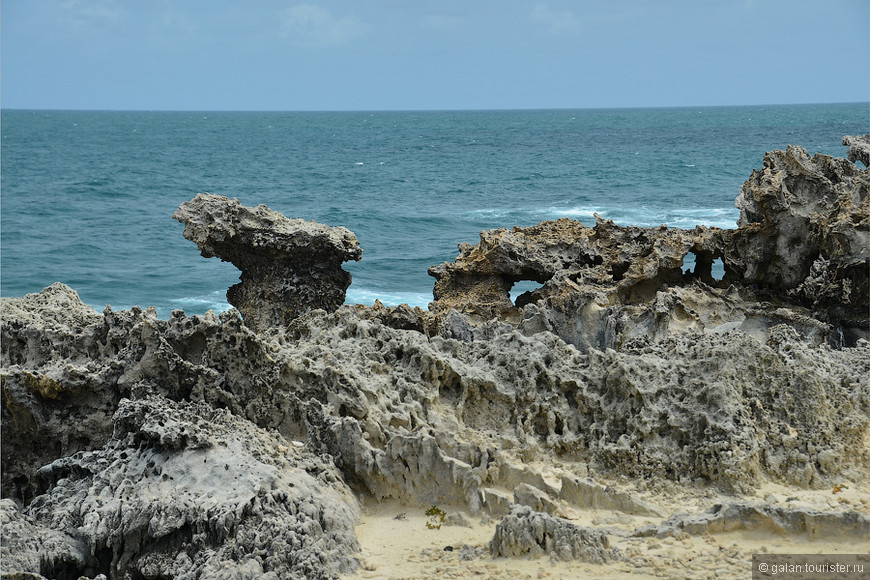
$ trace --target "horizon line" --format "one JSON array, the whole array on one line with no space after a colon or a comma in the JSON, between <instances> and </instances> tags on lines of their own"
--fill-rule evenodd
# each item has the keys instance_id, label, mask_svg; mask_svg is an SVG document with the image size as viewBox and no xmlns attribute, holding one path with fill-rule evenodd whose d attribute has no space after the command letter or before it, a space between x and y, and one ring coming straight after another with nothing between
<instances>
[{"instance_id":1,"label":"horizon line","mask_svg":"<svg viewBox=\"0 0 870 580\"><path fill-rule=\"evenodd\" d=\"M665 109L761 107L837 105L870 105L870 101L836 101L834 102L807 102L703 105L658 105L595 107L541 107L515 108L509 107L497 108L450 108L392 109L388 108L378 109L220 109L120 108L115 109L103 108L94 108L6 107L0 106L0 111L87 112L118 112L217 113L407 113L452 112L498 112L612 110Z\"/></svg>"}]
</instances>

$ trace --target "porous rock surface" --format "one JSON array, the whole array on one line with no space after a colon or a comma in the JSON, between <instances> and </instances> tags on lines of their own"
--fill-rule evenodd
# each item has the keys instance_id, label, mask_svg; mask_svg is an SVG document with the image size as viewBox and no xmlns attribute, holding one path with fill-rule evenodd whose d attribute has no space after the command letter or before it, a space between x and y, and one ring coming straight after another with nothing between
<instances>
[{"instance_id":1,"label":"porous rock surface","mask_svg":"<svg viewBox=\"0 0 870 580\"><path fill-rule=\"evenodd\" d=\"M870 518L857 512L830 513L812 509L787 507L738 501L732 501L724 504L718 504L698 514L677 513L663 523L636 530L635 535L665 537L686 533L694 535L740 531L767 532L779 535L804 535L811 539L847 538L851 537L862 538L870 537Z\"/></svg>"},{"instance_id":2,"label":"porous rock surface","mask_svg":"<svg viewBox=\"0 0 870 580\"><path fill-rule=\"evenodd\" d=\"M458 259L428 269L436 280L432 310L442 314L455 310L482 322L496 317L514 324L522 323L553 332L578 347L613 348L636 336L657 338L689 329L704 331L742 330L764 341L768 329L784 322L815 341L853 344L860 338L867 339L870 292L870 174L846 160L818 154L811 157L801 146L765 154L763 169L754 171L735 202L740 211L737 230L698 226L693 229L624 227L598 217L594 228L566 218L530 227L484 231L477 245L461 244ZM534 281L543 285L511 302L510 288L521 279ZM725 273L720 281L712 278L713 261L721 260ZM685 260L694 256L694 268L683 270Z\"/></svg>"},{"instance_id":3,"label":"porous rock surface","mask_svg":"<svg viewBox=\"0 0 870 580\"><path fill-rule=\"evenodd\" d=\"M537 556L552 554L555 558L568 561L575 560L599 564L621 558L618 550L610 548L607 535L599 531L582 528L564 519L537 512L527 507L515 507L497 526L494 536L489 545L491 553L495 556L517 557L526 555Z\"/></svg>"},{"instance_id":4,"label":"porous rock surface","mask_svg":"<svg viewBox=\"0 0 870 580\"><path fill-rule=\"evenodd\" d=\"M847 156L849 160L854 162L859 161L864 164L865 168L870 168L870 134L866 134L862 136L844 136L842 144L849 147Z\"/></svg>"},{"instance_id":5,"label":"porous rock surface","mask_svg":"<svg viewBox=\"0 0 870 580\"><path fill-rule=\"evenodd\" d=\"M741 528L735 521L797 521L807 513L859 541L870 540L864 506L772 509L742 500L768 483L809 491L870 482L870 342L861 338L860 250L822 253L824 235L815 237L820 253L790 294L781 279L770 287L751 270L755 249L725 263L730 282L703 281L716 250L709 239L745 239L782 230L751 213L738 230L625 228L600 220L594 229L561 219L533 228L482 234L481 246L465 247L455 265L441 265L432 310L354 306L309 309L281 319L226 313L158 318L154 309L95 312L61 283L34 294L0 300L2 416L3 573L153 577L255 577L259 575L333 577L354 569L356 496L399 500L415 505L461 505L473 516L508 517L491 545L497 554L553 553L556 558L589 560L616 558L596 530L580 530L562 518L573 510L603 511L640 525L638 534L701 533ZM692 487L729 500L684 516L655 494L671 487ZM858 186L854 217L830 208L827 224L842 224L844 241L861 239L867 191ZM544 288L513 305L501 295L513 278L539 280ZM799 289L813 277L839 288L812 298ZM844 200L853 198L849 184L867 179L839 165ZM697 252L696 273L683 274L678 264L688 250ZM785 533L811 534L811 528L794 524ZM776 249L777 244L765 237L752 243ZM786 175L780 182L809 196ZM852 339L832 340L837 327ZM848 304L844 300L845 280L852 280ZM762 213L774 205L757 196Z\"/></svg>"},{"instance_id":6,"label":"porous rock surface","mask_svg":"<svg viewBox=\"0 0 870 580\"><path fill-rule=\"evenodd\" d=\"M32 501L20 525L64 535L66 542L54 539L61 549L39 550L42 534L32 534L12 557L40 563L37 572L49 578L105 573L111 578L306 578L333 577L342 571L352 571L356 564L351 555L357 542L353 530L358 517L355 500L330 461L309 454L221 410L199 403L176 403L158 395L135 400L122 399L114 416L112 438L101 448L60 458L40 469L35 476L45 492Z\"/></svg>"},{"instance_id":7,"label":"porous rock surface","mask_svg":"<svg viewBox=\"0 0 870 580\"><path fill-rule=\"evenodd\" d=\"M288 218L262 205L253 208L244 206L237 200L211 194L198 194L195 198L182 204L172 217L185 224L183 236L196 243L204 257L216 257L232 263L241 271L240 282L227 291L227 300L241 312L244 319L250 328L261 329L282 324L314 308L333 310L344 303L346 290L351 282L351 275L340 267L347 260L360 260L362 252L355 235L344 227L329 227L315 222Z\"/></svg>"}]
</instances>

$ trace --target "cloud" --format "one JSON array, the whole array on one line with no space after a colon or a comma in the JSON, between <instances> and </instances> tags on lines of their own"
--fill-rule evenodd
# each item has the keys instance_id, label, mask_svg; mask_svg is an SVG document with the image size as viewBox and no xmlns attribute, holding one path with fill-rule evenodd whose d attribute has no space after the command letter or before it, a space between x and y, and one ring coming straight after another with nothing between
<instances>
[{"instance_id":1,"label":"cloud","mask_svg":"<svg viewBox=\"0 0 870 580\"><path fill-rule=\"evenodd\" d=\"M310 4L301 4L284 10L282 27L284 34L305 45L316 47L332 47L345 45L367 34L369 29L367 24L352 16L337 17L323 7Z\"/></svg>"},{"instance_id":2,"label":"cloud","mask_svg":"<svg viewBox=\"0 0 870 580\"><path fill-rule=\"evenodd\" d=\"M538 24L546 28L553 34L570 34L578 32L581 28L581 23L579 18L570 10L551 9L547 4L537 4L532 11L532 20Z\"/></svg>"},{"instance_id":3,"label":"cloud","mask_svg":"<svg viewBox=\"0 0 870 580\"><path fill-rule=\"evenodd\" d=\"M124 16L123 11L115 0L95 0L91 1L75 0L66 0L60 4L61 10L55 15L64 20L70 28L76 32L84 32L96 27L116 25Z\"/></svg>"},{"instance_id":4,"label":"cloud","mask_svg":"<svg viewBox=\"0 0 870 580\"><path fill-rule=\"evenodd\" d=\"M164 5L163 10L160 14L160 24L162 29L183 34L193 34L199 30L199 25L189 16L167 3Z\"/></svg>"}]
</instances>

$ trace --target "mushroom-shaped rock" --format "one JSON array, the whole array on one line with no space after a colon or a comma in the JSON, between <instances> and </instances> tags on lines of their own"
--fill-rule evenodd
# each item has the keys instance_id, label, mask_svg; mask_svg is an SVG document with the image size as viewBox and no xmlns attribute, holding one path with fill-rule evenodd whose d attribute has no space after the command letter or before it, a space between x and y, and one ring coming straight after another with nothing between
<instances>
[{"instance_id":1,"label":"mushroom-shaped rock","mask_svg":"<svg viewBox=\"0 0 870 580\"><path fill-rule=\"evenodd\" d=\"M361 259L362 250L355 235L344 227L331 227L312 221L288 218L264 205L253 207L243 206L238 200L211 194L198 194L195 198L180 205L172 217L185 224L183 236L196 243L203 257L218 257L233 264L241 271L240 282L228 289L227 300L240 311L246 324L256 331L286 324L293 319L313 309L335 310L344 303L345 293L351 282L351 275L340 267L344 261Z\"/></svg>"}]
</instances>

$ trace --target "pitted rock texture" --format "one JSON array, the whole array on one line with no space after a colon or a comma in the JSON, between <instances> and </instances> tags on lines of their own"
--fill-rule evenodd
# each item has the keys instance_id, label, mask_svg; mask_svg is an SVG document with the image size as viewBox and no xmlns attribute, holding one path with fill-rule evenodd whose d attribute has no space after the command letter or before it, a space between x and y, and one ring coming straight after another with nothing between
<instances>
[{"instance_id":1,"label":"pitted rock texture","mask_svg":"<svg viewBox=\"0 0 870 580\"><path fill-rule=\"evenodd\" d=\"M611 548L606 534L598 531L582 528L563 519L536 512L527 507L517 507L497 525L495 534L489 545L491 553L495 556L517 557L524 556L540 557L553 555L557 559L568 561L577 560L597 564L601 564L622 558L619 551Z\"/></svg>"},{"instance_id":2,"label":"pitted rock texture","mask_svg":"<svg viewBox=\"0 0 870 580\"><path fill-rule=\"evenodd\" d=\"M753 172L735 202L741 214L737 224L742 227L735 234L744 253L751 246L749 236L757 240L757 253L745 260L744 280L748 283L755 283L773 292L793 292L809 275L815 261L824 260L833 282L841 285L841 293L830 302L848 304L866 309L870 303L870 291L868 287L868 268L870 264L870 171L860 169L847 160L818 154L811 157L803 147L790 146L784 151L777 150L764 155L764 168Z\"/></svg>"},{"instance_id":3,"label":"pitted rock texture","mask_svg":"<svg viewBox=\"0 0 870 580\"><path fill-rule=\"evenodd\" d=\"M638 536L647 536L654 535L658 537L676 536L683 532L693 535L734 532L742 530L756 532L771 532L778 535L804 535L811 539L832 538L849 538L870 540L870 518L854 511L832 513L802 508L794 508L771 505L742 502L729 502L725 504L718 504L699 514L676 514L661 524L639 529L634 534Z\"/></svg>"},{"instance_id":4,"label":"pitted rock texture","mask_svg":"<svg viewBox=\"0 0 870 580\"><path fill-rule=\"evenodd\" d=\"M583 509L606 510L624 519L672 517L651 530L750 529L759 518L792 523L809 513L734 506L691 519L674 515L668 502L648 501L657 490L691 487L722 497L753 495L767 483L823 493L846 481L857 487L870 482L870 342L862 338L866 323L862 238L866 234L867 172L795 150L776 155L748 182L741 205L747 222L736 230L624 228L600 219L593 229L568 220L484 233L478 246L465 246L457 263L438 266L433 310L338 305L336 294L327 308L274 292L264 307L250 299L244 322L237 311L159 319L154 308L97 313L62 283L21 298L0 298L2 497L3 553L3 573L74 577L78 574L143 577L331 577L354 568L356 495L423 506L456 504L472 515L512 517L493 541L497 553L553 553L555 558L613 558L598 532L580 533L559 516ZM180 209L203 253L254 265L241 285L284 284L291 254L309 242L340 270L341 259L359 255L357 245L300 234L279 214L215 196L200 196ZM816 519L861 539L866 536L866 520L827 502ZM536 279L543 287L511 304L506 291L517 279ZM803 227L807 237L798 258L779 256L790 235ZM785 284L784 259L808 271ZM725 263L725 279L713 280L710 265L718 257ZM682 272L682 261L690 251L697 257L694 272ZM295 275L331 280L314 266ZM279 254L289 262L271 269ZM810 529L794 524L786 533Z\"/></svg>"},{"instance_id":5,"label":"pitted rock texture","mask_svg":"<svg viewBox=\"0 0 870 580\"><path fill-rule=\"evenodd\" d=\"M633 336L617 329L619 319L629 319L632 327L659 336L688 328L712 331L759 326L765 329L800 318L808 322L799 327L812 340L852 344L860 338L870 338L868 315L870 295L870 174L846 160L818 154L812 157L800 146L765 154L763 170L753 172L735 203L741 212L737 230L698 226L694 229L622 227L596 216L597 224L591 228L573 220L562 219L524 228L482 231L478 245L462 244L456 261L431 267L428 272L437 279L431 309L443 318L453 309L481 322L495 318L516 324L535 318L531 324L553 332L577 346L616 347ZM520 280L532 280L543 286L510 302L510 288ZM719 281L711 276L714 260L721 260L725 276ZM683 263L692 253L695 267L683 271Z\"/></svg>"},{"instance_id":6,"label":"pitted rock texture","mask_svg":"<svg viewBox=\"0 0 870 580\"><path fill-rule=\"evenodd\" d=\"M108 368L100 362L98 353L126 353L137 348L135 331L131 335L128 328L111 328L112 313L105 317L82 303L77 293L66 285L56 283L39 292L20 298L5 298L0 301L2 364L0 379L4 403L2 410L2 491L4 497L13 497L29 502L35 494L32 474L41 466L55 459L100 446L108 440L112 432L111 419L123 390L123 367ZM157 312L147 311L155 319Z\"/></svg>"},{"instance_id":7,"label":"pitted rock texture","mask_svg":"<svg viewBox=\"0 0 870 580\"><path fill-rule=\"evenodd\" d=\"M109 311L74 336L60 338L56 349L40 335L38 317L31 313L30 326L17 319L3 318L3 343L16 346L3 354L3 494L29 501L40 491L35 475L41 466L67 454L68 441L77 441L73 452L102 447L111 434L110 418L121 399L157 394L176 400L192 400L225 409L261 428L277 430L284 438L305 441L313 451L331 455L349 483L379 498L466 504L471 511L504 511L499 490L529 483L554 498L568 500L538 477L513 467L536 458L555 457L607 475L701 480L726 489L752 489L762 477L805 486L825 485L844 475L862 478L870 460L865 442L870 424L870 344L836 350L807 342L785 324L771 329L765 345L738 331L708 335L689 332L656 342L639 338L628 342L622 350L578 350L549 332L524 333L500 322L476 328L478 339L466 341L388 327L377 309L346 306L331 314L316 310L271 333L254 333L232 314L186 317L179 312L162 321L148 311ZM85 438L76 420L90 416L93 434ZM37 388L31 376L58 386L50 390ZM43 441L38 456L30 452L34 436ZM68 362L55 360L54 351L64 352Z\"/></svg>"},{"instance_id":8,"label":"pitted rock texture","mask_svg":"<svg viewBox=\"0 0 870 580\"><path fill-rule=\"evenodd\" d=\"M263 432L227 412L196 403L177 403L156 395L135 401L122 400L114 417L114 434L103 448L58 459L37 472L43 491L18 518L20 528L47 531L55 545L45 549L46 535L8 537L4 547L16 557L16 565L49 578L104 574L110 578L300 578L332 578L356 568L354 526L359 516L356 501L331 463L298 449L279 436Z\"/></svg>"},{"instance_id":9,"label":"pitted rock texture","mask_svg":"<svg viewBox=\"0 0 870 580\"><path fill-rule=\"evenodd\" d=\"M355 235L344 227L330 227L311 221L287 218L263 205L252 207L243 206L238 200L210 194L199 194L193 199L182 204L172 217L185 224L184 236L197 244L204 257L216 257L232 263L241 271L240 282L227 291L228 302L239 309L247 325L257 330L285 324L297 316L316 308L332 311L344 303L346 291L351 282L351 275L340 267L347 260L360 260L362 252Z\"/></svg>"},{"instance_id":10,"label":"pitted rock texture","mask_svg":"<svg viewBox=\"0 0 870 580\"><path fill-rule=\"evenodd\" d=\"M848 155L847 156L849 160L854 162L859 161L863 163L866 168L870 168L870 134L866 134L862 136L844 136L842 144L849 147Z\"/></svg>"}]
</instances>

